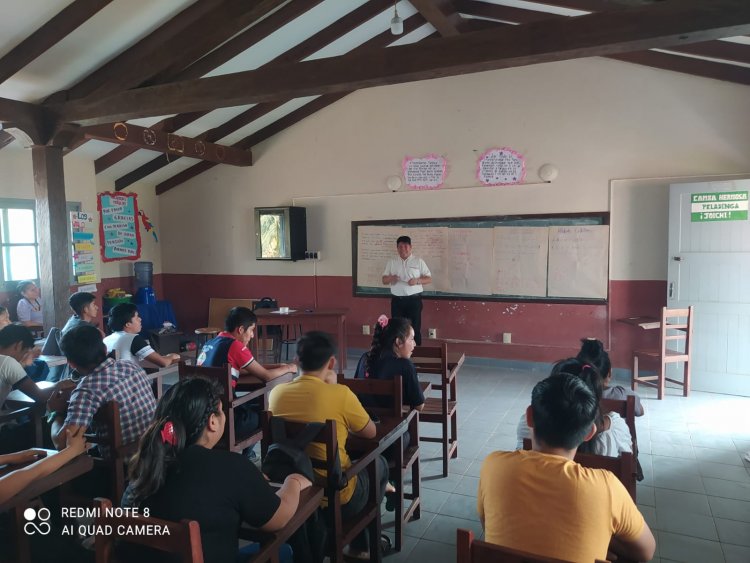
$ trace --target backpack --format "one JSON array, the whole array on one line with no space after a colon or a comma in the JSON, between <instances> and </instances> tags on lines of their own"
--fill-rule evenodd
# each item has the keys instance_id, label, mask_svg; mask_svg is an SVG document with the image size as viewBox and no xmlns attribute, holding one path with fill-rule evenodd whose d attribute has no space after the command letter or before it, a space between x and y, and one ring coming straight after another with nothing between
<instances>
[{"instance_id":1,"label":"backpack","mask_svg":"<svg viewBox=\"0 0 750 563\"><path fill-rule=\"evenodd\" d=\"M311 460L305 449L315 438L324 427L324 423L307 423L304 429L294 438L287 437L284 419L279 417L271 417L271 431L274 441L268 448L267 453L262 462L262 471L273 482L282 483L287 476L293 473L298 473L304 476L312 482L316 481ZM328 482L335 487L340 489L346 486L346 480L342 476L337 451L334 475L328 475Z\"/></svg>"}]
</instances>

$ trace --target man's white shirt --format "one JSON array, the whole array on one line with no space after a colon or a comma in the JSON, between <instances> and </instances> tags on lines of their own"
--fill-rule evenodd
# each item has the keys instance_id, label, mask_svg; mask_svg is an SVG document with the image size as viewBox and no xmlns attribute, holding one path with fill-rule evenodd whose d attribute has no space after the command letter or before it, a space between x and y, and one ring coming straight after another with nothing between
<instances>
[{"instance_id":1,"label":"man's white shirt","mask_svg":"<svg viewBox=\"0 0 750 563\"><path fill-rule=\"evenodd\" d=\"M410 255L406 260L402 260L399 256L394 257L389 260L383 273L383 276L396 275L400 280L396 283L391 285L390 288L392 295L401 297L405 296L414 295L422 292L424 287L420 284L410 285L408 283L410 279L425 277L431 277L431 273L426 264L421 258Z\"/></svg>"}]
</instances>

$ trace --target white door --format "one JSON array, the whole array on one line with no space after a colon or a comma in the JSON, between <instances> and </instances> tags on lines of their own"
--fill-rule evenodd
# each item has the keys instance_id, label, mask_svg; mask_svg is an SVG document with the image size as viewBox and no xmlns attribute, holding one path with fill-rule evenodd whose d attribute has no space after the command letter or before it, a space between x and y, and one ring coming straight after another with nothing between
<instances>
[{"instance_id":1,"label":"white door","mask_svg":"<svg viewBox=\"0 0 750 563\"><path fill-rule=\"evenodd\" d=\"M692 378L692 389L696 390L750 396L750 221L748 217L748 195L750 191L750 180L672 184L670 190L668 279L667 307L695 306ZM681 370L682 364L669 366Z\"/></svg>"}]
</instances>

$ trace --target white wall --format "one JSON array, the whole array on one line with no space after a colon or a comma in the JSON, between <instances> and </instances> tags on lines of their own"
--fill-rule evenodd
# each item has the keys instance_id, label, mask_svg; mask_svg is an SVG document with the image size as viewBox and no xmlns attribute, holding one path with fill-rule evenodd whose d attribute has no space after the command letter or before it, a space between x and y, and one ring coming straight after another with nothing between
<instances>
[{"instance_id":1,"label":"white wall","mask_svg":"<svg viewBox=\"0 0 750 563\"><path fill-rule=\"evenodd\" d=\"M255 165L250 168L217 167L160 196L164 272L288 275L311 274L311 264L258 262L254 258L253 207L296 203L308 207L308 248L322 250L325 258L318 265L318 275L351 275L351 220L486 215L516 213L601 211L610 209L610 182L615 179L750 173L750 91L749 87L596 58L477 74L360 91L319 112L254 149ZM450 167L445 188L474 187L475 160L486 148L508 145L526 156L529 182L538 182L537 169L544 163L554 163L561 171L554 184L390 194L384 184L388 175L399 174L402 157L433 152L446 156ZM616 193L620 204L613 207L613 223L624 232L638 228L640 237L613 241L612 279L663 279L663 259L658 252L640 253L641 241L666 249L666 202L663 192L651 194L625 188ZM649 222L641 219L642 206L649 208Z\"/></svg>"},{"instance_id":2,"label":"white wall","mask_svg":"<svg viewBox=\"0 0 750 563\"><path fill-rule=\"evenodd\" d=\"M67 201L81 202L81 210L97 214L97 192L106 191L114 191L114 183L95 176L93 161L89 158L74 152L64 157L64 170ZM23 148L16 142L0 151L0 197L34 199L34 190L31 151ZM138 194L139 209L144 209L154 224L159 227L159 204L152 185L136 184L128 190ZM141 260L149 260L154 262L154 273L161 273L161 245L157 243L141 229L142 241L142 251ZM98 262L99 278L132 276L132 262L122 261L106 263ZM98 231L94 237L98 246ZM99 261L99 253L95 256Z\"/></svg>"}]
</instances>

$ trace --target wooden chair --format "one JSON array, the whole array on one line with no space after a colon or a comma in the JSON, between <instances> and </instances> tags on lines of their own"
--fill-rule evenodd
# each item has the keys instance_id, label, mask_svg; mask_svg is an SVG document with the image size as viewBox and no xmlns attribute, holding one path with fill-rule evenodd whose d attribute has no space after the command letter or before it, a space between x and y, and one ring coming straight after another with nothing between
<instances>
[{"instance_id":1,"label":"wooden chair","mask_svg":"<svg viewBox=\"0 0 750 563\"><path fill-rule=\"evenodd\" d=\"M420 519L421 513L419 447L419 417L415 416L409 424L410 443L407 449L399 448L399 441L394 445L393 449L395 453L394 459L389 459L389 477L395 484L397 499L395 511L395 537L396 541L395 550L400 552L403 542L403 527L408 521ZM357 396L385 396L393 398L388 407L366 407L367 412L380 416L402 416L403 402L403 394L402 379L400 375L395 376L390 380L366 379L346 379L343 375L338 374L338 383L348 386ZM405 489L405 476L411 470L411 491L407 493ZM410 501L408 507L404 510L404 499Z\"/></svg>"},{"instance_id":2,"label":"wooden chair","mask_svg":"<svg viewBox=\"0 0 750 563\"><path fill-rule=\"evenodd\" d=\"M634 351L632 382L632 389L637 390L638 383L656 387L658 400L663 399L666 380L683 387L683 396L688 397L690 389L690 369L692 349L694 306L681 309L671 309L664 307L662 311L660 342L660 347L652 349L640 349ZM639 362L640 358L658 362L660 366L659 371L656 375L646 376L639 376ZM666 377L667 364L683 362L683 380L678 380ZM669 344L684 342L683 350L673 349Z\"/></svg>"},{"instance_id":3,"label":"wooden chair","mask_svg":"<svg viewBox=\"0 0 750 563\"><path fill-rule=\"evenodd\" d=\"M316 483L324 489L328 502L327 515L330 520L329 529L329 540L330 558L333 563L340 563L344 561L343 548L350 543L362 530L369 529L371 538L380 538L381 532L380 506L377 500L377 487L371 485L378 482L376 456L368 455L359 460L354 460L348 469L340 472L344 482L348 481L361 472L367 471L370 484L367 503L363 509L354 519L344 522L341 513L340 485L334 477L337 473L338 445L335 420L328 420L313 442L324 445L326 452L326 461L311 459L313 468L326 471L328 478L322 478ZM261 417L263 431L262 454L264 458L269 447L274 441L272 429L272 413L264 411ZM284 423L286 436L292 438L305 429L306 423L284 419ZM379 561L379 550L375 547L371 552L370 562Z\"/></svg>"},{"instance_id":4,"label":"wooden chair","mask_svg":"<svg viewBox=\"0 0 750 563\"><path fill-rule=\"evenodd\" d=\"M472 531L458 528L457 533L457 563L572 563L563 560L535 555L475 539Z\"/></svg>"},{"instance_id":5,"label":"wooden chair","mask_svg":"<svg viewBox=\"0 0 750 563\"><path fill-rule=\"evenodd\" d=\"M631 395L624 400L618 399L601 399L599 404L601 413L616 412L626 423L630 431L633 445L633 452L637 455L637 439L635 419L635 397Z\"/></svg>"},{"instance_id":6,"label":"wooden chair","mask_svg":"<svg viewBox=\"0 0 750 563\"><path fill-rule=\"evenodd\" d=\"M617 457L611 457L577 452L574 458L574 461L585 467L596 469L604 469L609 471L615 475L622 483L630 495L634 502L636 502L636 466L634 454L623 452ZM527 438L523 440L523 450L532 450L532 441Z\"/></svg>"},{"instance_id":7,"label":"wooden chair","mask_svg":"<svg viewBox=\"0 0 750 563\"><path fill-rule=\"evenodd\" d=\"M270 361L274 363L279 363L281 355L281 343L283 339L282 325L264 325L266 326L256 328L257 338L257 349L255 352L257 357L267 361L269 353L270 355ZM263 297L254 303L253 310L264 309L278 309L278 303L276 299L269 297Z\"/></svg>"},{"instance_id":8,"label":"wooden chair","mask_svg":"<svg viewBox=\"0 0 750 563\"><path fill-rule=\"evenodd\" d=\"M117 561L115 554L115 542L121 542L143 546L177 556L181 563L204 563L199 524L195 521L186 519L176 522L141 516L108 516L106 511L112 509L112 502L104 498L96 498L95 505L98 509L96 520L96 526L111 526L111 534L96 534L95 539L96 563L113 563ZM169 534L158 535L138 534L124 534L129 527L143 526L147 525L158 526L160 530L168 529Z\"/></svg>"},{"instance_id":9,"label":"wooden chair","mask_svg":"<svg viewBox=\"0 0 750 563\"><path fill-rule=\"evenodd\" d=\"M436 442L442 445L443 477L448 477L448 459L457 457L458 438L457 431L457 374L461 366L461 362L451 370L448 369L448 352L447 343L443 342L439 347L416 347L412 357L427 358L435 358L440 361L431 366L421 365L417 367L419 373L439 374L441 378L439 383L433 384L432 389L439 393L439 397L430 397L426 399L423 409L420 413L419 419L423 422L440 424L442 431L440 437L433 437L421 436L420 440L426 442Z\"/></svg>"},{"instance_id":10,"label":"wooden chair","mask_svg":"<svg viewBox=\"0 0 750 563\"><path fill-rule=\"evenodd\" d=\"M219 367L188 366L184 362L180 362L178 368L179 378L194 377L202 377L216 381L222 387L221 404L226 417L225 431L216 447L222 449L236 452L240 452L261 440L263 431L259 428L246 435L239 435L235 428L234 410L265 394L265 389L261 388L254 391L244 393L238 396L233 392L231 366Z\"/></svg>"},{"instance_id":11,"label":"wooden chair","mask_svg":"<svg viewBox=\"0 0 750 563\"><path fill-rule=\"evenodd\" d=\"M200 353L202 346L209 340L215 337L222 329L229 311L234 307L242 306L253 310L256 299L218 298L212 297L209 299L208 318L208 323L206 327L197 328L194 332L197 338L196 347L196 360Z\"/></svg>"}]
</instances>

